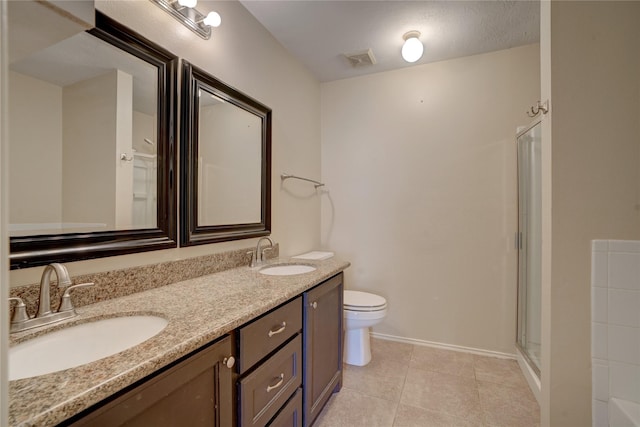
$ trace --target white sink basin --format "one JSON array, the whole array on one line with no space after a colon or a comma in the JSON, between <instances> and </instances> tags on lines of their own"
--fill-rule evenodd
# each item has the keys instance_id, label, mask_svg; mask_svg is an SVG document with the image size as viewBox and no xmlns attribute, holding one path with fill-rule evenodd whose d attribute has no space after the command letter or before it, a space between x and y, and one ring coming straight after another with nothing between
<instances>
[{"instance_id":1,"label":"white sink basin","mask_svg":"<svg viewBox=\"0 0 640 427\"><path fill-rule=\"evenodd\" d=\"M161 317L147 315L143 316L127 316L110 318L81 324L42 335L9 348L9 380L14 380L42 375L78 366L98 360L125 350L143 342L157 334L165 328L168 322Z\"/></svg>"},{"instance_id":2,"label":"white sink basin","mask_svg":"<svg viewBox=\"0 0 640 427\"><path fill-rule=\"evenodd\" d=\"M259 273L267 275L276 276L284 276L302 274L314 271L317 269L314 267L309 265L293 264L288 264L286 265L276 265L263 268L259 270Z\"/></svg>"}]
</instances>

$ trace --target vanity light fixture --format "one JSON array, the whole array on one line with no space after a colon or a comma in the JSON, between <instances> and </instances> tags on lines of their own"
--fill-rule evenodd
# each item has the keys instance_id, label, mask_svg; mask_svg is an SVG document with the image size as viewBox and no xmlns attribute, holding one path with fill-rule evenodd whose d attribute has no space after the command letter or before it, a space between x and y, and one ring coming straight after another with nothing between
<instances>
[{"instance_id":1,"label":"vanity light fixture","mask_svg":"<svg viewBox=\"0 0 640 427\"><path fill-rule=\"evenodd\" d=\"M209 12L206 16L195 8L198 0L150 0L164 10L188 28L206 40L210 38L211 34L211 27L218 27L221 23L221 16L215 11Z\"/></svg>"},{"instance_id":2,"label":"vanity light fixture","mask_svg":"<svg viewBox=\"0 0 640 427\"><path fill-rule=\"evenodd\" d=\"M183 7L194 8L197 4L197 0L177 0L179 5Z\"/></svg>"},{"instance_id":3,"label":"vanity light fixture","mask_svg":"<svg viewBox=\"0 0 640 427\"><path fill-rule=\"evenodd\" d=\"M423 45L419 39L420 35L421 35L419 31L409 31L403 35L404 42L401 53L403 58L406 62L412 63L418 61L422 57L424 49Z\"/></svg>"}]
</instances>

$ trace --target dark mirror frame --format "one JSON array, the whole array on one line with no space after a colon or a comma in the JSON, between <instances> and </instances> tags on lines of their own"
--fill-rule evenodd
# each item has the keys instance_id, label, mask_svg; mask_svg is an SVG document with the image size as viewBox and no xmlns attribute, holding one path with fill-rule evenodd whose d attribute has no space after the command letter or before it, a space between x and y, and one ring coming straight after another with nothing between
<instances>
[{"instance_id":1,"label":"dark mirror frame","mask_svg":"<svg viewBox=\"0 0 640 427\"><path fill-rule=\"evenodd\" d=\"M158 107L157 124L158 128L157 147L158 164L157 197L157 228L126 230L10 237L10 269L18 269L44 265L54 262L67 262L171 248L176 248L176 204L175 175L176 165L175 146L176 132L175 128L177 57L164 49L96 10L96 27L86 32L157 67L158 71Z\"/></svg>"},{"instance_id":2,"label":"dark mirror frame","mask_svg":"<svg viewBox=\"0 0 640 427\"><path fill-rule=\"evenodd\" d=\"M180 246L190 246L270 235L271 221L271 109L217 79L182 59L181 124L181 158L180 165L181 169ZM261 118L262 151L261 190L261 222L223 225L199 225L197 216L198 208L198 144L199 104L198 93L200 89L211 93L229 103L245 110Z\"/></svg>"}]
</instances>

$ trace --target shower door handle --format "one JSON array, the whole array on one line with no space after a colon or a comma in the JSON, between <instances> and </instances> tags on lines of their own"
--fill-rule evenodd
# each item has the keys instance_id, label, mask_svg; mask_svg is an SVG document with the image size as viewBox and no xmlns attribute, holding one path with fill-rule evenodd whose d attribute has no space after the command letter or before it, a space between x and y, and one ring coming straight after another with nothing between
<instances>
[{"instance_id":1,"label":"shower door handle","mask_svg":"<svg viewBox=\"0 0 640 427\"><path fill-rule=\"evenodd\" d=\"M514 241L514 245L516 250L522 250L522 232L516 232L515 234Z\"/></svg>"}]
</instances>

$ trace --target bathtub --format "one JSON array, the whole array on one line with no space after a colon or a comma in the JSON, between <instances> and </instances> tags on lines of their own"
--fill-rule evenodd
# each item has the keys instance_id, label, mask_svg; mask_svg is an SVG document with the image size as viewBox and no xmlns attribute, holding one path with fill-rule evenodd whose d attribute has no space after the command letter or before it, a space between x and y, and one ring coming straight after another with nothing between
<instances>
[{"instance_id":1,"label":"bathtub","mask_svg":"<svg viewBox=\"0 0 640 427\"><path fill-rule=\"evenodd\" d=\"M609 427L640 427L640 403L633 402L616 398L611 398L608 405L609 413Z\"/></svg>"}]
</instances>

